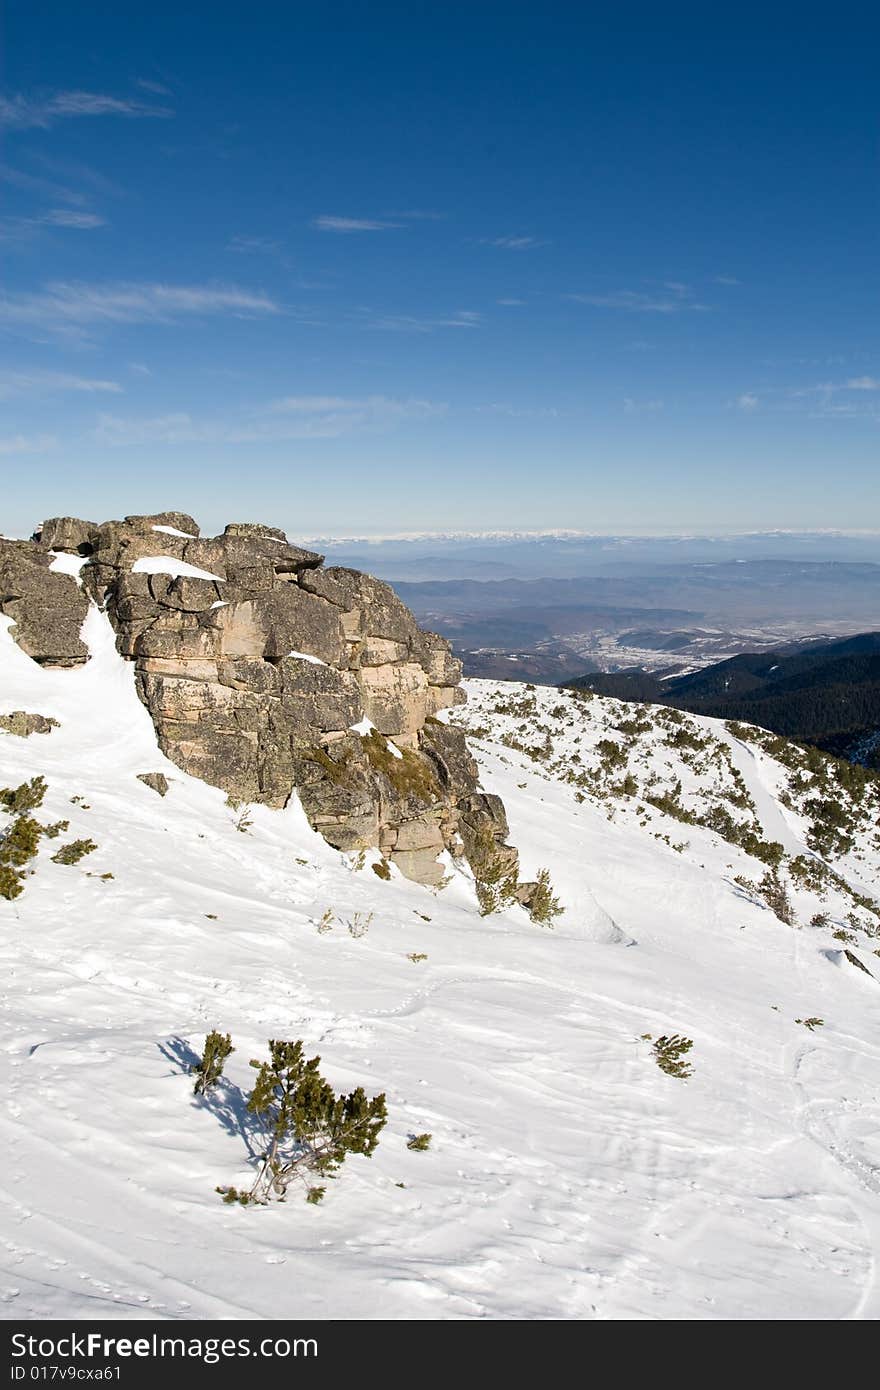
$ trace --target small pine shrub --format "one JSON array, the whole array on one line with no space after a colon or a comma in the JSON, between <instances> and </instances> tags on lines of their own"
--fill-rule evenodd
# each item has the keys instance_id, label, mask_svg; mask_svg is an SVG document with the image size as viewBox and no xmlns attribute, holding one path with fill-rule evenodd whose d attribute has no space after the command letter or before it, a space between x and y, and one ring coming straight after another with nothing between
<instances>
[{"instance_id":1,"label":"small pine shrub","mask_svg":"<svg viewBox=\"0 0 880 1390\"><path fill-rule=\"evenodd\" d=\"M627 755L625 749L616 741L608 739L602 739L597 742L595 746L605 769L610 771L618 767L625 767L627 763Z\"/></svg>"},{"instance_id":2,"label":"small pine shrub","mask_svg":"<svg viewBox=\"0 0 880 1390\"><path fill-rule=\"evenodd\" d=\"M796 925L796 914L786 889L775 869L771 869L766 872L758 886L759 893L766 905L775 915L778 919L787 925Z\"/></svg>"},{"instance_id":3,"label":"small pine shrub","mask_svg":"<svg viewBox=\"0 0 880 1390\"><path fill-rule=\"evenodd\" d=\"M57 838L59 834L64 833L69 827L69 823L66 819L42 827L42 832L44 836L50 839Z\"/></svg>"},{"instance_id":4,"label":"small pine shrub","mask_svg":"<svg viewBox=\"0 0 880 1390\"><path fill-rule=\"evenodd\" d=\"M326 1189L313 1187L310 1176L333 1177L350 1153L371 1157L388 1116L384 1093L369 1099L361 1086L347 1095L337 1096L318 1070L320 1058L304 1059L302 1041L271 1041L269 1061L251 1061L258 1074L247 1104L248 1111L257 1117L269 1141L252 1187L246 1194L232 1188L218 1189L226 1202L266 1204L273 1199L283 1200L291 1183L298 1179L306 1184L306 1201L318 1202Z\"/></svg>"},{"instance_id":5,"label":"small pine shrub","mask_svg":"<svg viewBox=\"0 0 880 1390\"><path fill-rule=\"evenodd\" d=\"M19 868L23 866L36 855L42 831L40 824L29 815L19 815L6 832L0 843L0 862Z\"/></svg>"},{"instance_id":6,"label":"small pine shrub","mask_svg":"<svg viewBox=\"0 0 880 1390\"><path fill-rule=\"evenodd\" d=\"M19 814L0 839L0 896L8 900L13 900L23 892L27 864L36 856L42 831L41 825L28 814Z\"/></svg>"},{"instance_id":7,"label":"small pine shrub","mask_svg":"<svg viewBox=\"0 0 880 1390\"><path fill-rule=\"evenodd\" d=\"M528 902L528 911L532 921L544 925L552 925L554 919L563 913L564 909L553 893L548 869L541 869L538 873L536 885Z\"/></svg>"},{"instance_id":8,"label":"small pine shrub","mask_svg":"<svg viewBox=\"0 0 880 1390\"><path fill-rule=\"evenodd\" d=\"M511 873L509 862L500 851L491 826L488 822L484 822L474 831L468 847L470 864L474 874L476 893L481 916L487 916L516 901L517 880L515 872Z\"/></svg>"},{"instance_id":9,"label":"small pine shrub","mask_svg":"<svg viewBox=\"0 0 880 1390\"><path fill-rule=\"evenodd\" d=\"M24 876L5 864L0 864L0 897L8 901L15 900L24 890Z\"/></svg>"},{"instance_id":10,"label":"small pine shrub","mask_svg":"<svg viewBox=\"0 0 880 1390\"><path fill-rule=\"evenodd\" d=\"M14 789L8 788L0 789L0 806L7 811L16 814L26 813L41 806L47 789L45 779L38 776Z\"/></svg>"},{"instance_id":11,"label":"small pine shrub","mask_svg":"<svg viewBox=\"0 0 880 1390\"><path fill-rule=\"evenodd\" d=\"M693 1046L693 1041L680 1034L662 1035L653 1042L653 1054L658 1067L668 1075L686 1080L693 1072L693 1068L684 1058Z\"/></svg>"},{"instance_id":12,"label":"small pine shrub","mask_svg":"<svg viewBox=\"0 0 880 1390\"><path fill-rule=\"evenodd\" d=\"M64 865L73 865L77 863L88 854L96 851L98 847L91 839L79 839L64 845L55 855L51 856L52 862Z\"/></svg>"},{"instance_id":13,"label":"small pine shrub","mask_svg":"<svg viewBox=\"0 0 880 1390\"><path fill-rule=\"evenodd\" d=\"M795 1022L804 1026L812 1032L818 1027L824 1026L824 1019L816 1017L810 1017L803 1019L797 1018Z\"/></svg>"},{"instance_id":14,"label":"small pine shrub","mask_svg":"<svg viewBox=\"0 0 880 1390\"><path fill-rule=\"evenodd\" d=\"M388 861L384 857L379 861L373 863L371 867L373 871L379 878L387 881L391 879L391 870Z\"/></svg>"},{"instance_id":15,"label":"small pine shrub","mask_svg":"<svg viewBox=\"0 0 880 1390\"><path fill-rule=\"evenodd\" d=\"M190 1069L195 1074L194 1095L204 1094L215 1085L222 1075L227 1058L235 1050L229 1034L224 1035L213 1029L206 1037L201 1060Z\"/></svg>"},{"instance_id":16,"label":"small pine shrub","mask_svg":"<svg viewBox=\"0 0 880 1390\"><path fill-rule=\"evenodd\" d=\"M429 1149L433 1135L430 1133L424 1133L420 1134L411 1134L408 1139L406 1146L408 1150L416 1152L423 1152Z\"/></svg>"}]
</instances>

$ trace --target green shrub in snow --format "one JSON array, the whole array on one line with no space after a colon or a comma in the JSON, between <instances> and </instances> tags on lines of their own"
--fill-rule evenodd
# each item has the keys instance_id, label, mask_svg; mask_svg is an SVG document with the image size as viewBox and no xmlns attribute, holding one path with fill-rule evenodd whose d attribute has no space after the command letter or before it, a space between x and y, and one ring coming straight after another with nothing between
<instances>
[{"instance_id":1,"label":"green shrub in snow","mask_svg":"<svg viewBox=\"0 0 880 1390\"><path fill-rule=\"evenodd\" d=\"M684 1058L693 1046L693 1041L680 1034L664 1035L653 1041L653 1055L658 1066L665 1074L682 1079L687 1079L693 1072L692 1066ZM647 1040L651 1040L650 1035L644 1035Z\"/></svg>"},{"instance_id":2,"label":"green shrub in snow","mask_svg":"<svg viewBox=\"0 0 880 1390\"><path fill-rule=\"evenodd\" d=\"M215 1085L222 1075L226 1059L234 1050L229 1033L225 1036L213 1029L206 1037L201 1060L191 1069L196 1077L194 1088L194 1094L204 1094Z\"/></svg>"},{"instance_id":3,"label":"green shrub in snow","mask_svg":"<svg viewBox=\"0 0 880 1390\"><path fill-rule=\"evenodd\" d=\"M348 1095L337 1095L318 1070L320 1058L304 1059L302 1041L269 1041L270 1060L250 1062L258 1074L247 1103L247 1111L255 1116L267 1140L255 1180L248 1191L229 1187L217 1188L226 1203L265 1204L274 1199L283 1201L292 1182L299 1180L306 1185L306 1200L314 1204L322 1199L325 1189L311 1185L311 1176L333 1177L350 1153L371 1157L388 1116L384 1093L369 1099L361 1086Z\"/></svg>"},{"instance_id":4,"label":"green shrub in snow","mask_svg":"<svg viewBox=\"0 0 880 1390\"><path fill-rule=\"evenodd\" d=\"M64 865L72 865L77 863L86 855L95 851L99 847L90 839L79 839L70 842L62 847L55 855L51 856L52 862Z\"/></svg>"},{"instance_id":5,"label":"green shrub in snow","mask_svg":"<svg viewBox=\"0 0 880 1390\"><path fill-rule=\"evenodd\" d=\"M42 804L47 788L45 779L41 777L36 777L16 788L8 788L0 789L0 806L8 812L16 814L25 813L38 808Z\"/></svg>"}]
</instances>

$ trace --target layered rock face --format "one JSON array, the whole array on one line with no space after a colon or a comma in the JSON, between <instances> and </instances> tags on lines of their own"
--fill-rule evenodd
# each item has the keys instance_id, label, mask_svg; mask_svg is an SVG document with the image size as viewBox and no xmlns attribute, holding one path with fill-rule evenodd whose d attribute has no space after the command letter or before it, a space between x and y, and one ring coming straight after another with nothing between
<instances>
[{"instance_id":1,"label":"layered rock face","mask_svg":"<svg viewBox=\"0 0 880 1390\"><path fill-rule=\"evenodd\" d=\"M72 666L88 658L78 633L90 599L106 609L116 632L119 652L135 664L137 689L153 719L161 748L180 768L226 790L236 800L283 807L295 787L311 823L342 851L376 847L408 877L431 884L441 881L440 850L482 859L490 842L515 872L517 852L504 844L508 827L500 800L479 791L477 769L460 731L435 718L439 711L461 701L460 668L444 639L419 628L412 615L386 584L353 570L323 567L323 557L290 544L280 530L251 524L229 524L221 537L202 537L192 517L174 512L96 524L73 518L53 518L28 542L0 541L0 610L15 620L13 635L30 657L46 665ZM82 556L81 581L60 570L59 554Z\"/></svg>"}]
</instances>

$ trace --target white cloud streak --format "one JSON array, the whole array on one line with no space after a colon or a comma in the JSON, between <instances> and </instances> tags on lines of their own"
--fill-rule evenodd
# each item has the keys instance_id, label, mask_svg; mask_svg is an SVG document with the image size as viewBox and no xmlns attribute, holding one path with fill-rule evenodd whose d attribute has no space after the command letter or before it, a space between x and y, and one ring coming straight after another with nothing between
<instances>
[{"instance_id":1,"label":"white cloud streak","mask_svg":"<svg viewBox=\"0 0 880 1390\"><path fill-rule=\"evenodd\" d=\"M279 253L282 248L282 241L266 236L239 234L232 236L226 246L227 251L245 254L262 254L273 255Z\"/></svg>"},{"instance_id":2,"label":"white cloud streak","mask_svg":"<svg viewBox=\"0 0 880 1390\"><path fill-rule=\"evenodd\" d=\"M68 373L49 370L34 369L14 371L0 371L0 400L29 395L44 396L70 392L90 394L101 393L121 393L122 387L116 382L111 380L87 378Z\"/></svg>"},{"instance_id":3,"label":"white cloud streak","mask_svg":"<svg viewBox=\"0 0 880 1390\"><path fill-rule=\"evenodd\" d=\"M602 294L592 294L574 293L563 296L570 301L594 307L637 313L675 314L684 310L703 311L709 306L691 300L685 292L686 288L673 283L664 286L672 294L662 295L623 290Z\"/></svg>"},{"instance_id":4,"label":"white cloud streak","mask_svg":"<svg viewBox=\"0 0 880 1390\"><path fill-rule=\"evenodd\" d=\"M0 219L0 240L8 242L28 242L40 235L43 229L55 227L80 231L97 229L106 225L105 219L98 215L69 208L55 209L35 217L13 217Z\"/></svg>"},{"instance_id":5,"label":"white cloud streak","mask_svg":"<svg viewBox=\"0 0 880 1390\"><path fill-rule=\"evenodd\" d=\"M373 232L391 229L400 229L402 224L394 222L326 215L321 215L312 220L312 226L319 230L340 233Z\"/></svg>"},{"instance_id":6,"label":"white cloud streak","mask_svg":"<svg viewBox=\"0 0 880 1390\"><path fill-rule=\"evenodd\" d=\"M174 114L169 108L146 104L136 99L115 97L104 94L78 90L69 90L42 97L30 98L20 94L10 97L0 96L0 128L17 129L49 128L59 120L80 117L95 117L111 115L130 118L168 118Z\"/></svg>"},{"instance_id":7,"label":"white cloud streak","mask_svg":"<svg viewBox=\"0 0 880 1390\"><path fill-rule=\"evenodd\" d=\"M46 214L35 220L41 224L85 230L94 229L106 225L105 220L97 214L78 211L70 209L52 209Z\"/></svg>"},{"instance_id":8,"label":"white cloud streak","mask_svg":"<svg viewBox=\"0 0 880 1390\"><path fill-rule=\"evenodd\" d=\"M447 328L466 329L479 328L482 316L476 311L458 311L448 317L428 318L406 315L385 315L368 320L365 326L371 329L383 331L424 334Z\"/></svg>"},{"instance_id":9,"label":"white cloud streak","mask_svg":"<svg viewBox=\"0 0 880 1390\"><path fill-rule=\"evenodd\" d=\"M282 312L279 305L263 292L246 290L234 285L179 286L156 283L124 283L97 285L79 282L52 282L37 292L11 293L0 296L0 323L15 327L46 330L57 333L79 334L90 328L133 323L171 323L182 317L223 314L244 317Z\"/></svg>"},{"instance_id":10,"label":"white cloud streak","mask_svg":"<svg viewBox=\"0 0 880 1390\"><path fill-rule=\"evenodd\" d=\"M423 400L402 400L381 396L350 398L334 396L283 397L239 421L200 420L183 411L156 417L126 418L101 413L93 436L98 442L113 447L128 447L147 444L265 444L308 439L330 439L358 433L383 432L406 420L421 420L443 413L445 405Z\"/></svg>"},{"instance_id":11,"label":"white cloud streak","mask_svg":"<svg viewBox=\"0 0 880 1390\"><path fill-rule=\"evenodd\" d=\"M57 202L65 202L79 207L90 201L83 193L49 179L20 170L8 165L0 165L0 180L24 191Z\"/></svg>"},{"instance_id":12,"label":"white cloud streak","mask_svg":"<svg viewBox=\"0 0 880 1390\"><path fill-rule=\"evenodd\" d=\"M533 236L527 235L508 235L495 238L481 238L481 244L504 249L520 251L530 249L546 244L545 242Z\"/></svg>"}]
</instances>

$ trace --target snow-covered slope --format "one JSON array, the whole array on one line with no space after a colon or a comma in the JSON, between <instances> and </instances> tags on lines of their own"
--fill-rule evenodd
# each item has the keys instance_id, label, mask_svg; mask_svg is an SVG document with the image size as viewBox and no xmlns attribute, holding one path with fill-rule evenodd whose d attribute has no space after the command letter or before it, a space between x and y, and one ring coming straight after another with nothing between
<instances>
[{"instance_id":1,"label":"snow-covered slope","mask_svg":"<svg viewBox=\"0 0 880 1390\"><path fill-rule=\"evenodd\" d=\"M92 839L99 848L73 867L53 863L45 843L22 897L0 904L5 1092L1 1305L8 1317L717 1318L877 1318L876 1254L880 1245L880 960L871 903L877 883L876 809L869 794L839 790L853 844L829 878L808 846L812 772L778 762L748 730L742 738L707 719L668 724L668 713L478 681L460 718L474 728L485 788L503 795L526 878L545 866L565 910L553 928L535 926L520 907L481 918L470 878L453 866L441 892L378 876L327 847L293 803L284 813L255 807L246 815L163 759L105 618L93 609L83 630L93 658L79 671L41 671L0 630L0 713L23 710L56 718L61 727L24 739L0 733L0 786L45 776L44 820L69 819L71 836ZM269 1037L302 1038L335 1086L387 1092L389 1121L373 1159L350 1159L318 1208L297 1200L253 1210L222 1205L214 1187L248 1179L240 1096ZM214 1101L195 1101L187 1068L211 1027L231 1032L237 1047ZM647 1039L675 1032L693 1040L689 1080L664 1074ZM783 846L779 875L798 925L783 923L766 904L773 841ZM720 804L743 830L734 830L763 860L702 824ZM136 774L163 771L171 786L162 800ZM407 1150L408 1135L431 1131L428 1152Z\"/></svg>"}]
</instances>

